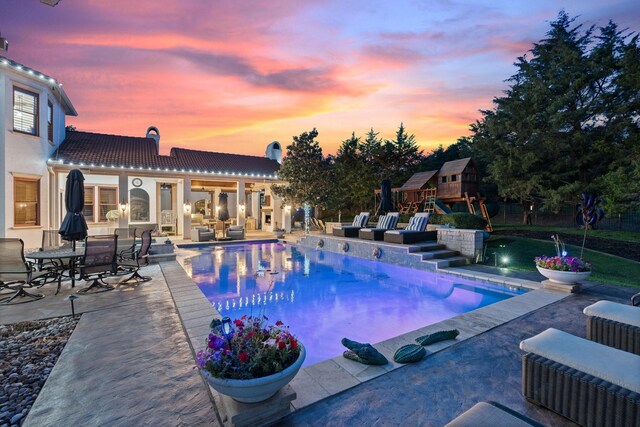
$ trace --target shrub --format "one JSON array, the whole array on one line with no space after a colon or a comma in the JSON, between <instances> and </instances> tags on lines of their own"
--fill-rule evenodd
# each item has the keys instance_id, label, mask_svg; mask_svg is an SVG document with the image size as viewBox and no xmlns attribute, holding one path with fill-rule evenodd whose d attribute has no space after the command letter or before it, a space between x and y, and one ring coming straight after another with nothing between
<instances>
[{"instance_id":1,"label":"shrub","mask_svg":"<svg viewBox=\"0 0 640 427\"><path fill-rule=\"evenodd\" d=\"M486 221L480 216L468 213L459 212L455 212L450 214L433 214L430 216L429 223L434 224L441 224L443 225L448 224L461 229L474 229L483 230L486 226Z\"/></svg>"}]
</instances>

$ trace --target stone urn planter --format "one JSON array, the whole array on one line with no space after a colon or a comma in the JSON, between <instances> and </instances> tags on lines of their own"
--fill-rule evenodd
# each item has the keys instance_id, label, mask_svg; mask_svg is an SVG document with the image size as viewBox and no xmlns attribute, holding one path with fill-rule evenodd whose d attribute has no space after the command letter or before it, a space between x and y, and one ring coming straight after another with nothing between
<instances>
[{"instance_id":1,"label":"stone urn planter","mask_svg":"<svg viewBox=\"0 0 640 427\"><path fill-rule=\"evenodd\" d=\"M274 235L275 233L276 238L280 239L284 238L285 234L285 230L274 230Z\"/></svg>"},{"instance_id":2,"label":"stone urn planter","mask_svg":"<svg viewBox=\"0 0 640 427\"><path fill-rule=\"evenodd\" d=\"M220 393L228 396L239 402L246 403L257 403L268 399L274 395L294 378L304 362L306 355L306 351L303 345L299 343L301 350L298 359L290 366L275 374L264 377L251 379L228 379L213 377L210 373L205 370L201 371L204 377L213 388Z\"/></svg>"},{"instance_id":3,"label":"stone urn planter","mask_svg":"<svg viewBox=\"0 0 640 427\"><path fill-rule=\"evenodd\" d=\"M564 271L547 269L537 266L536 267L541 274L552 282L559 284L566 285L572 285L580 282L586 279L591 275L591 271L574 272L568 271Z\"/></svg>"}]
</instances>

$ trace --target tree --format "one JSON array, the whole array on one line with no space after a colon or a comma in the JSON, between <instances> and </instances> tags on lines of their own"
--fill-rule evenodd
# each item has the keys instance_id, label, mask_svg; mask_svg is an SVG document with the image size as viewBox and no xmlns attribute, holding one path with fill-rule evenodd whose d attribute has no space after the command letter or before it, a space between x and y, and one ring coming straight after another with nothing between
<instances>
[{"instance_id":1,"label":"tree","mask_svg":"<svg viewBox=\"0 0 640 427\"><path fill-rule=\"evenodd\" d=\"M382 179L388 178L392 180L393 184L397 186L402 185L409 177L415 173L423 157L418 145L413 134L409 135L406 130L402 122L396 132L395 140L386 140L384 146L384 163L383 174L379 177Z\"/></svg>"},{"instance_id":2,"label":"tree","mask_svg":"<svg viewBox=\"0 0 640 427\"><path fill-rule=\"evenodd\" d=\"M333 170L334 170L334 180L332 203L333 207L337 210L363 210L367 204L372 200L372 192L369 180L373 173L373 169L370 163L364 161L364 156L362 152L363 145L360 137L356 137L355 132L353 132L350 138L343 141L336 154Z\"/></svg>"},{"instance_id":3,"label":"tree","mask_svg":"<svg viewBox=\"0 0 640 427\"><path fill-rule=\"evenodd\" d=\"M292 144L288 145L286 155L279 170L278 175L286 184L272 186L272 191L286 201L296 205L303 205L308 216L308 206L323 206L327 204L330 183L329 176L329 163L323 156L321 147L315 139L318 135L318 131L314 128L311 132L304 132L298 136L294 136Z\"/></svg>"},{"instance_id":4,"label":"tree","mask_svg":"<svg viewBox=\"0 0 640 427\"><path fill-rule=\"evenodd\" d=\"M508 80L510 86L503 97L494 98L494 110L481 111L483 118L471 126L471 144L475 157L487 166L487 180L494 182L503 197L520 201L526 206L539 198L543 200L544 207L554 210L575 199L576 195L585 191L600 193L598 179L609 172L616 163L621 162L630 167L623 158L638 142L638 110L630 107L632 99L638 99L637 70L637 37L625 44L626 38L612 22L600 29L596 37L594 27L582 30L563 10L552 24L546 38L535 44L530 51L530 60L526 55L518 58L516 63L517 73ZM625 61L629 62L625 72L620 72Z\"/></svg>"}]
</instances>

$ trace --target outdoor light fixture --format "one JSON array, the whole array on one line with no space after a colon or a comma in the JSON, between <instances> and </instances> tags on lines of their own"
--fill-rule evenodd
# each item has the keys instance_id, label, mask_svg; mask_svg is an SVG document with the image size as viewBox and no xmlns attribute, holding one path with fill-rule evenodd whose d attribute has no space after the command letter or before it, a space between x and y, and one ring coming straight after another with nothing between
<instances>
[{"instance_id":1,"label":"outdoor light fixture","mask_svg":"<svg viewBox=\"0 0 640 427\"><path fill-rule=\"evenodd\" d=\"M290 212L292 208L292 206L290 205L286 205L285 207L285 211Z\"/></svg>"},{"instance_id":2,"label":"outdoor light fixture","mask_svg":"<svg viewBox=\"0 0 640 427\"><path fill-rule=\"evenodd\" d=\"M232 332L232 328L231 321L230 317L226 316L222 318L222 322L221 326L222 328L222 332L225 337L229 342L230 345L230 343Z\"/></svg>"},{"instance_id":3,"label":"outdoor light fixture","mask_svg":"<svg viewBox=\"0 0 640 427\"><path fill-rule=\"evenodd\" d=\"M240 204L238 207L240 211L240 212L244 212L245 210L245 206L244 204Z\"/></svg>"},{"instance_id":4,"label":"outdoor light fixture","mask_svg":"<svg viewBox=\"0 0 640 427\"><path fill-rule=\"evenodd\" d=\"M120 204L120 208L124 216L124 214L127 208L127 204L126 200L122 200Z\"/></svg>"},{"instance_id":5,"label":"outdoor light fixture","mask_svg":"<svg viewBox=\"0 0 640 427\"><path fill-rule=\"evenodd\" d=\"M501 259L503 265L506 267L509 262L509 257L505 256L504 255Z\"/></svg>"},{"instance_id":6,"label":"outdoor light fixture","mask_svg":"<svg viewBox=\"0 0 640 427\"><path fill-rule=\"evenodd\" d=\"M191 212L191 203L188 201L187 200L184 204L184 210L185 214L190 214Z\"/></svg>"},{"instance_id":7,"label":"outdoor light fixture","mask_svg":"<svg viewBox=\"0 0 640 427\"><path fill-rule=\"evenodd\" d=\"M75 295L76 294L71 294L66 299L66 300L70 301L71 304L72 318L75 318L75 314L74 303L75 300L79 299L79 296Z\"/></svg>"}]
</instances>

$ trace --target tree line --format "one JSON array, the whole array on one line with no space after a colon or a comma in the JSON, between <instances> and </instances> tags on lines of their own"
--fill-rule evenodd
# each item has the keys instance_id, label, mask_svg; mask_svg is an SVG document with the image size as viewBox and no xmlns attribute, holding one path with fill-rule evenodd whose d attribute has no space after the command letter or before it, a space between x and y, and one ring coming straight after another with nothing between
<instances>
[{"instance_id":1,"label":"tree line","mask_svg":"<svg viewBox=\"0 0 640 427\"><path fill-rule=\"evenodd\" d=\"M614 214L640 208L640 47L637 33L611 22L602 27L585 27L562 10L544 37L515 62L516 73L507 80L509 86L502 95L493 99L493 109L481 110L481 118L469 126L472 135L460 138L446 148L441 146L426 155L420 150L413 134L409 134L401 123L393 140L384 140L372 129L363 136L352 135L341 144L335 156L324 156L316 139L318 135L316 128L292 139L279 173L289 184L275 188L276 193L297 204L307 203L332 210L355 211L372 206L374 189L379 187L382 179L390 178L395 186L402 185L414 172L437 169L446 161L473 156L483 175L482 189L489 198L520 202L527 208L534 204L543 209L557 212L565 203L575 203L582 192L595 193L605 197L607 213Z\"/></svg>"}]
</instances>

